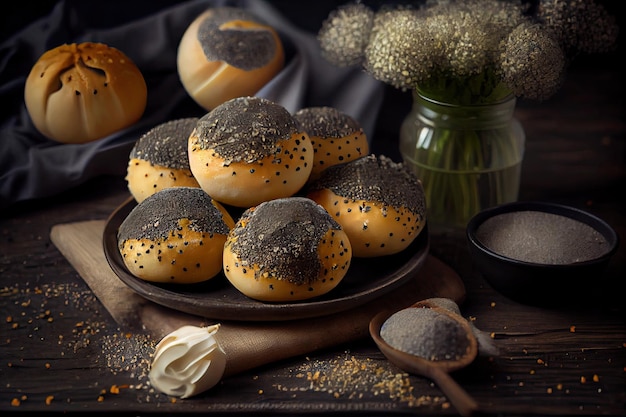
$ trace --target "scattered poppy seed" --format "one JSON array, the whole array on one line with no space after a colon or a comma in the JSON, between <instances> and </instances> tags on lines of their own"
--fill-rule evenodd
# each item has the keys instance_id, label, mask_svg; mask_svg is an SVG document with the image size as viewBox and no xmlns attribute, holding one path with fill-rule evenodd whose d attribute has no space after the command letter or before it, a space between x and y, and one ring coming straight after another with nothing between
<instances>
[{"instance_id":1,"label":"scattered poppy seed","mask_svg":"<svg viewBox=\"0 0 626 417\"><path fill-rule=\"evenodd\" d=\"M447 402L445 397L425 394L419 395L412 385L409 374L400 372L387 361L368 358L359 359L348 352L327 360L313 360L309 358L300 366L295 369L294 377L304 381L306 385L290 387L277 384L276 388L281 391L297 392L306 391L324 392L336 399L360 399L367 395L384 396L412 407L440 405L444 407Z\"/></svg>"}]
</instances>

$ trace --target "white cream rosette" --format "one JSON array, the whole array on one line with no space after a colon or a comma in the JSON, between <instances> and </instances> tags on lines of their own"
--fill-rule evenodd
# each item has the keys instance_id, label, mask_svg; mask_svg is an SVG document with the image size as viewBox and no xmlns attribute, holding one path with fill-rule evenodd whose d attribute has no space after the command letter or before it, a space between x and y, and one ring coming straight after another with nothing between
<instances>
[{"instance_id":1,"label":"white cream rosette","mask_svg":"<svg viewBox=\"0 0 626 417\"><path fill-rule=\"evenodd\" d=\"M152 386L165 394L182 398L187 398L205 391L216 385L222 378L226 364L226 354L219 345L215 337L220 325L216 324L208 327L184 326L167 335L157 344L149 375Z\"/></svg>"}]
</instances>

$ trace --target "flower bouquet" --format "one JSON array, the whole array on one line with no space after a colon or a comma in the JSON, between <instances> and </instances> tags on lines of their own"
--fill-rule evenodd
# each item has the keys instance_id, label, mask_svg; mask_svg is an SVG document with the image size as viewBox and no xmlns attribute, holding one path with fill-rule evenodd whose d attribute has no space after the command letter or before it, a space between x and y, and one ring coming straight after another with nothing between
<instances>
[{"instance_id":1,"label":"flower bouquet","mask_svg":"<svg viewBox=\"0 0 626 417\"><path fill-rule=\"evenodd\" d=\"M337 66L360 66L374 78L404 91L411 91L415 98L413 110L407 117L400 132L400 151L405 162L414 169L424 184L430 222L462 228L470 218L483 208L517 199L525 139L523 130L513 116L516 98L542 101L548 99L562 86L568 66L578 54L608 52L617 44L618 27L614 19L603 6L590 0L539 0L535 1L477 0L427 0L413 4L385 4L375 9L363 3L350 3L333 10L323 24L317 36L324 59Z\"/></svg>"}]
</instances>

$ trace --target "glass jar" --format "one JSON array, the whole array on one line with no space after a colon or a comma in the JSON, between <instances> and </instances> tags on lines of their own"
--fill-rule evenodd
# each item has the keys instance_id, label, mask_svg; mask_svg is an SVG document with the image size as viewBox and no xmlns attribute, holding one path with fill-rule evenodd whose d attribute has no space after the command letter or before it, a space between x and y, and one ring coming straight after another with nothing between
<instances>
[{"instance_id":1,"label":"glass jar","mask_svg":"<svg viewBox=\"0 0 626 417\"><path fill-rule=\"evenodd\" d=\"M415 91L412 109L403 122L399 137L400 152L405 164L414 170L423 183L426 197L429 228L464 229L471 217L483 209L508 202L516 201L518 197L522 162L525 144L525 133L519 121L513 116L516 103L515 95L491 104L469 105L458 105L439 102Z\"/></svg>"}]
</instances>

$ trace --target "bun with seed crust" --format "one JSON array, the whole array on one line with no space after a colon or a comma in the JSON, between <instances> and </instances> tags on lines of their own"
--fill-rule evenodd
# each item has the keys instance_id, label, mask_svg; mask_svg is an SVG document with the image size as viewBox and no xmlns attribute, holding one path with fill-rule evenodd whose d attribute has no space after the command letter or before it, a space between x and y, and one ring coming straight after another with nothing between
<instances>
[{"instance_id":1,"label":"bun with seed crust","mask_svg":"<svg viewBox=\"0 0 626 417\"><path fill-rule=\"evenodd\" d=\"M222 269L223 247L230 229L234 226L234 221L225 208L213 200L200 188L190 187L176 187L164 189L150 196L136 206L123 221L118 230L118 246L125 265L133 275L146 281L164 283L187 284L206 281L216 276Z\"/></svg>"},{"instance_id":2,"label":"bun with seed crust","mask_svg":"<svg viewBox=\"0 0 626 417\"><path fill-rule=\"evenodd\" d=\"M314 160L310 180L316 179L322 171L332 166L348 162L369 154L369 146L365 132L359 123L355 119L333 107L324 106L303 108L295 113L294 117L302 130L306 131L313 145L314 153Z\"/></svg>"},{"instance_id":3,"label":"bun with seed crust","mask_svg":"<svg viewBox=\"0 0 626 417\"><path fill-rule=\"evenodd\" d=\"M237 97L253 95L283 69L285 57L282 42L276 30L263 23L251 13L245 10L233 7L217 7L209 9L197 17L186 30L179 44L177 58L177 66L179 77L186 91L202 107L209 110L230 99Z\"/></svg>"},{"instance_id":4,"label":"bun with seed crust","mask_svg":"<svg viewBox=\"0 0 626 417\"><path fill-rule=\"evenodd\" d=\"M426 203L422 185L414 173L400 163L396 163L383 155L377 156L371 154L356 160L329 168L307 188L306 196L323 206L348 234L351 242L354 257L374 257L395 254L407 248L423 230L426 220Z\"/></svg>"},{"instance_id":5,"label":"bun with seed crust","mask_svg":"<svg viewBox=\"0 0 626 417\"><path fill-rule=\"evenodd\" d=\"M251 298L263 301L286 302L309 299L329 292L339 284L348 271L352 257L349 239L339 224L332 219L326 210L311 200L303 197L289 197L264 202L245 211L229 234L224 249L223 266L226 277L239 291Z\"/></svg>"},{"instance_id":6,"label":"bun with seed crust","mask_svg":"<svg viewBox=\"0 0 626 417\"><path fill-rule=\"evenodd\" d=\"M142 74L136 65L120 50L101 43L86 42L77 44L65 44L49 50L42 55L34 65L26 80L24 93L25 105L35 126L44 136L61 143L83 143L100 139L137 122L143 114L147 103L147 87Z\"/></svg>"},{"instance_id":7,"label":"bun with seed crust","mask_svg":"<svg viewBox=\"0 0 626 417\"><path fill-rule=\"evenodd\" d=\"M138 139L130 153L128 162L126 179L129 190L137 202L141 202L147 197L163 189L177 186L200 187L190 170L187 150L189 136L197 124L198 118L191 117L169 121L161 124L151 129Z\"/></svg>"},{"instance_id":8,"label":"bun with seed crust","mask_svg":"<svg viewBox=\"0 0 626 417\"><path fill-rule=\"evenodd\" d=\"M267 200L292 196L306 184L312 168L313 156L312 144L306 132L300 130L292 116L284 107L266 99L255 97L240 97L225 102L199 119L197 126L189 137L188 153L191 171L202 188L212 197L218 201L236 207L248 208Z\"/></svg>"}]
</instances>

